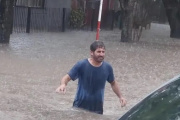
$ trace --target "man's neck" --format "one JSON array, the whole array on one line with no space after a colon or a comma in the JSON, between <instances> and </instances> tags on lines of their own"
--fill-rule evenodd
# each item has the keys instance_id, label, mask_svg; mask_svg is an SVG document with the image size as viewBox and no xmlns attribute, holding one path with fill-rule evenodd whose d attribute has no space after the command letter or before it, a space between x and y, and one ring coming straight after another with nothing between
<instances>
[{"instance_id":1,"label":"man's neck","mask_svg":"<svg viewBox=\"0 0 180 120\"><path fill-rule=\"evenodd\" d=\"M88 58L89 63L93 66L96 67L98 67L102 65L102 62L97 62L92 58Z\"/></svg>"}]
</instances>

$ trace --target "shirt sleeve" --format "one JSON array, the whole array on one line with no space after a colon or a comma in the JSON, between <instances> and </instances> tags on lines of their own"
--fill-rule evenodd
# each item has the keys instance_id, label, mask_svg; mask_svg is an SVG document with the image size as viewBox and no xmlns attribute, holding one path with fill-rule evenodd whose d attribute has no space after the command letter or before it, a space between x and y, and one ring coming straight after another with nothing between
<instances>
[{"instance_id":1,"label":"shirt sleeve","mask_svg":"<svg viewBox=\"0 0 180 120\"><path fill-rule=\"evenodd\" d=\"M109 73L107 81L110 83L114 81L114 76L113 69L111 65L109 65L108 70L109 68Z\"/></svg>"},{"instance_id":2,"label":"shirt sleeve","mask_svg":"<svg viewBox=\"0 0 180 120\"><path fill-rule=\"evenodd\" d=\"M80 64L81 66L80 62L77 62L71 69L68 73L68 74L73 81L77 79L79 75Z\"/></svg>"}]
</instances>

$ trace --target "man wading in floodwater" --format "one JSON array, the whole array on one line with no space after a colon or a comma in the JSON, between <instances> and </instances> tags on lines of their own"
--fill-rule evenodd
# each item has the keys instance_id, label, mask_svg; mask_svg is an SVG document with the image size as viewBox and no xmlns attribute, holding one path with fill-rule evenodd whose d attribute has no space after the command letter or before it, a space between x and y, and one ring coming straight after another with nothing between
<instances>
[{"instance_id":1,"label":"man wading in floodwater","mask_svg":"<svg viewBox=\"0 0 180 120\"><path fill-rule=\"evenodd\" d=\"M111 66L111 65L104 61L105 51L105 47L102 41L94 41L90 46L90 52L91 58L85 59L80 61L76 63L73 67L62 79L60 85L56 90L56 92L60 92L65 93L66 91L66 87L69 81L78 79L78 86L76 96L74 101L73 106L74 107L80 108L86 110L100 114L103 114L103 110L104 92L106 80L110 83L112 88L114 92L118 97L122 107L126 105L126 99L122 97L122 95L119 88L118 83L114 78L113 70Z\"/></svg>"}]
</instances>

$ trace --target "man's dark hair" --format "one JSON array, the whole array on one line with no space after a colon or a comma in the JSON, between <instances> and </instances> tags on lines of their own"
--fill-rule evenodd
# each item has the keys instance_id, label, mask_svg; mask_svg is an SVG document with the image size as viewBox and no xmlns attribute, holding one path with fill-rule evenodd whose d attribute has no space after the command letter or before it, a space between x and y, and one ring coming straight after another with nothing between
<instances>
[{"instance_id":1,"label":"man's dark hair","mask_svg":"<svg viewBox=\"0 0 180 120\"><path fill-rule=\"evenodd\" d=\"M97 48L104 48L105 50L105 46L103 42L101 41L94 41L90 46L90 50L94 52Z\"/></svg>"}]
</instances>

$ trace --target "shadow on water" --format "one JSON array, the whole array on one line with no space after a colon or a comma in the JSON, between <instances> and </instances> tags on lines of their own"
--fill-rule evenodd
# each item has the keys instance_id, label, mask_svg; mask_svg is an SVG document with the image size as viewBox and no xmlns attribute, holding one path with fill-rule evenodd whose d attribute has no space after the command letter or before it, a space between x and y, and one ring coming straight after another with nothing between
<instances>
[{"instance_id":1,"label":"shadow on water","mask_svg":"<svg viewBox=\"0 0 180 120\"><path fill-rule=\"evenodd\" d=\"M47 120L53 119L54 120L58 118L60 119L58 120L116 120L119 118L117 117L116 117L108 115L101 115L94 113L87 112L82 110L76 110L73 108L69 109L71 110L56 111L58 110L48 111L46 111L39 114L42 114L42 116L46 117Z\"/></svg>"}]
</instances>

